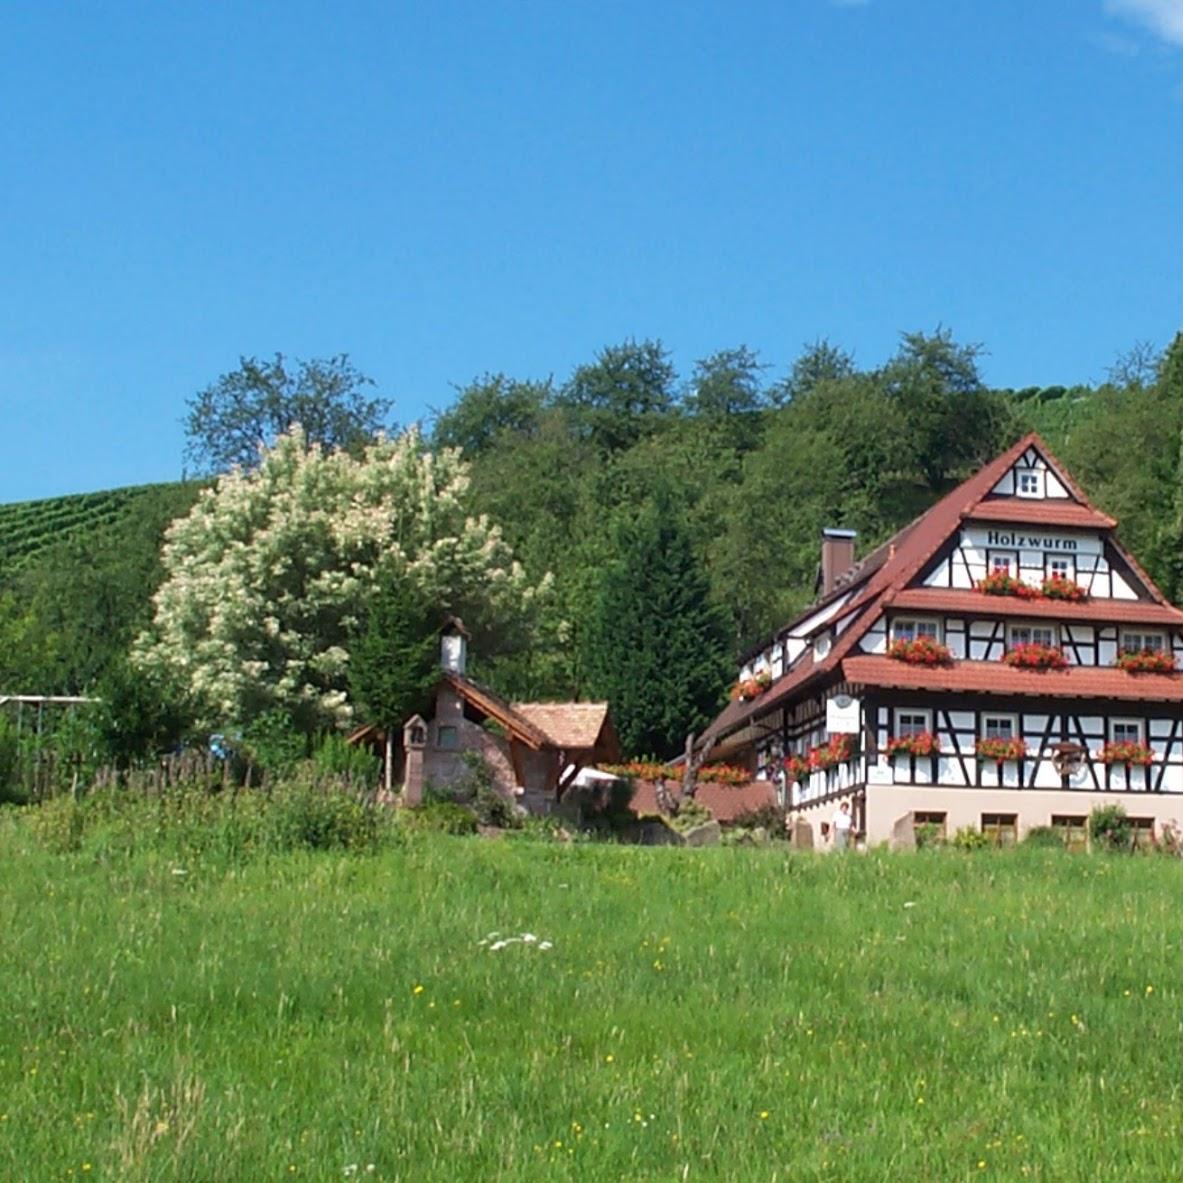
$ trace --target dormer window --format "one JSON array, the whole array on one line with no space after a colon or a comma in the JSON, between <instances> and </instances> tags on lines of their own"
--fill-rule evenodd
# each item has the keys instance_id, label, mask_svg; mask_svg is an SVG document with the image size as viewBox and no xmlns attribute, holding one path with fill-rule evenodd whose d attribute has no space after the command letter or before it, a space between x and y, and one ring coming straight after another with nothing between
<instances>
[{"instance_id":1,"label":"dormer window","mask_svg":"<svg viewBox=\"0 0 1183 1183\"><path fill-rule=\"evenodd\" d=\"M1019 472L1017 476L1017 496L1037 498L1043 496L1043 489L1042 474L1037 471L1028 470Z\"/></svg>"},{"instance_id":2,"label":"dormer window","mask_svg":"<svg viewBox=\"0 0 1183 1183\"><path fill-rule=\"evenodd\" d=\"M892 625L891 636L892 640L914 641L923 638L940 641L941 637L940 623L937 619L921 618L901 618L894 619Z\"/></svg>"},{"instance_id":3,"label":"dormer window","mask_svg":"<svg viewBox=\"0 0 1183 1183\"><path fill-rule=\"evenodd\" d=\"M1033 644L1051 647L1058 647L1059 643L1058 626L1029 623L1013 623L1008 626L1008 647L1013 648L1019 645Z\"/></svg>"},{"instance_id":4,"label":"dormer window","mask_svg":"<svg viewBox=\"0 0 1183 1183\"><path fill-rule=\"evenodd\" d=\"M1166 649L1164 633L1158 632L1151 632L1122 630L1120 648L1123 651L1136 653L1145 651L1158 652Z\"/></svg>"}]
</instances>

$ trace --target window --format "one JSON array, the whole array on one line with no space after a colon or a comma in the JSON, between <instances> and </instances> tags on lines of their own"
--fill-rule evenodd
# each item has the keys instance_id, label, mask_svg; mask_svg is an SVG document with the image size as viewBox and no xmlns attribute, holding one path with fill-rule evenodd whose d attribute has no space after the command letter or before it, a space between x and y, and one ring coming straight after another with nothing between
<instances>
[{"instance_id":1,"label":"window","mask_svg":"<svg viewBox=\"0 0 1183 1183\"><path fill-rule=\"evenodd\" d=\"M981 831L995 846L1014 846L1017 840L1017 814L982 813L981 818Z\"/></svg>"},{"instance_id":2,"label":"window","mask_svg":"<svg viewBox=\"0 0 1183 1183\"><path fill-rule=\"evenodd\" d=\"M1133 848L1139 850L1146 850L1154 848L1154 819L1150 817L1129 817L1128 819L1131 829L1131 839Z\"/></svg>"},{"instance_id":3,"label":"window","mask_svg":"<svg viewBox=\"0 0 1183 1183\"><path fill-rule=\"evenodd\" d=\"M1042 474L1036 471L1020 471L1017 475L1017 492L1020 497L1040 497L1042 493Z\"/></svg>"},{"instance_id":4,"label":"window","mask_svg":"<svg viewBox=\"0 0 1183 1183\"><path fill-rule=\"evenodd\" d=\"M1008 626L1008 646L1012 648L1021 644L1037 644L1049 646L1059 646L1058 626L1049 624L1013 623Z\"/></svg>"},{"instance_id":5,"label":"window","mask_svg":"<svg viewBox=\"0 0 1183 1183\"><path fill-rule=\"evenodd\" d=\"M895 737L900 738L921 734L930 731L930 716L929 711L897 709L895 713Z\"/></svg>"},{"instance_id":6,"label":"window","mask_svg":"<svg viewBox=\"0 0 1183 1183\"><path fill-rule=\"evenodd\" d=\"M1047 556L1045 569L1047 577L1055 579L1075 580L1075 561L1072 557L1058 556Z\"/></svg>"},{"instance_id":7,"label":"window","mask_svg":"<svg viewBox=\"0 0 1183 1183\"><path fill-rule=\"evenodd\" d=\"M914 641L922 637L940 641L940 622L934 619L908 618L897 618L892 625L892 640Z\"/></svg>"},{"instance_id":8,"label":"window","mask_svg":"<svg viewBox=\"0 0 1183 1183\"><path fill-rule=\"evenodd\" d=\"M1142 720L1130 719L1113 719L1110 723L1110 739L1114 744L1125 743L1141 744L1142 740Z\"/></svg>"},{"instance_id":9,"label":"window","mask_svg":"<svg viewBox=\"0 0 1183 1183\"><path fill-rule=\"evenodd\" d=\"M1087 831L1087 817L1079 815L1051 815L1051 826L1061 838L1068 850L1073 851L1083 851L1087 849L1088 838Z\"/></svg>"},{"instance_id":10,"label":"window","mask_svg":"<svg viewBox=\"0 0 1183 1183\"><path fill-rule=\"evenodd\" d=\"M1140 652L1145 650L1160 651L1165 648L1165 638L1163 633L1157 632L1143 632L1122 630L1121 637L1120 649L1126 651Z\"/></svg>"},{"instance_id":11,"label":"window","mask_svg":"<svg viewBox=\"0 0 1183 1183\"><path fill-rule=\"evenodd\" d=\"M982 738L991 739L1013 739L1018 735L1017 717L1013 715L1001 714L985 714L982 719Z\"/></svg>"},{"instance_id":12,"label":"window","mask_svg":"<svg viewBox=\"0 0 1183 1183\"><path fill-rule=\"evenodd\" d=\"M1014 578L1018 578L1018 557L1017 552L999 551L990 551L988 557L989 574L1004 574Z\"/></svg>"},{"instance_id":13,"label":"window","mask_svg":"<svg viewBox=\"0 0 1183 1183\"><path fill-rule=\"evenodd\" d=\"M437 730L437 748L444 750L456 750L459 745L458 730L456 726L448 725L438 725Z\"/></svg>"}]
</instances>

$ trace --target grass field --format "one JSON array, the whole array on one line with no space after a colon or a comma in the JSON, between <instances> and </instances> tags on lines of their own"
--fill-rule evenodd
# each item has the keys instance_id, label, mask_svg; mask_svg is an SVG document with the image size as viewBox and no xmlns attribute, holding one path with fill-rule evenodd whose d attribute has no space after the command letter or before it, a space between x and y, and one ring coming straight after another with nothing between
<instances>
[{"instance_id":1,"label":"grass field","mask_svg":"<svg viewBox=\"0 0 1183 1183\"><path fill-rule=\"evenodd\" d=\"M1168 1179L1180 1176L1183 1071L1179 917L1183 867L1173 861L1028 852L810 857L755 849L680 850L422 837L379 855L292 854L236 867L42 853L14 817L0 818L3 1027L0 1032L0 1178L7 1180L638 1180L757 1180ZM498 938L535 935L494 949Z\"/></svg>"}]
</instances>

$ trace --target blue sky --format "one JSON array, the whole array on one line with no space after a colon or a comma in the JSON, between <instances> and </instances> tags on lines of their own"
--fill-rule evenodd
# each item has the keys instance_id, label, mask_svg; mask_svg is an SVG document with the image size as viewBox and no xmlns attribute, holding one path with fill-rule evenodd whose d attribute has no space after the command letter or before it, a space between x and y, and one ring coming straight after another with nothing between
<instances>
[{"instance_id":1,"label":"blue sky","mask_svg":"<svg viewBox=\"0 0 1183 1183\"><path fill-rule=\"evenodd\" d=\"M891 355L900 331L948 326L959 340L985 344L984 376L998 386L1094 381L1136 340L1166 344L1183 319L1183 0L807 0L658 3L460 3L36 3L6 4L0 76L0 400L6 432L0 502L179 477L185 399L248 354L317 357L347 351L409 422L449 403L454 387L485 371L561 379L602 346L631 336L663 339L682 372L716 349L747 343L779 374L808 342L824 335L870 366Z\"/></svg>"}]
</instances>

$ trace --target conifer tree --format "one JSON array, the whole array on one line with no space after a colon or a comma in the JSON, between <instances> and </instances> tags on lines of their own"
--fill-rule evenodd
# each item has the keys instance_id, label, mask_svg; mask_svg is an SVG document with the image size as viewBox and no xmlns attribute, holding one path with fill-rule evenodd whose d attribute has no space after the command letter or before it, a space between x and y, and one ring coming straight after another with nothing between
<instances>
[{"instance_id":1,"label":"conifer tree","mask_svg":"<svg viewBox=\"0 0 1183 1183\"><path fill-rule=\"evenodd\" d=\"M619 527L614 560L605 568L598 583L585 634L584 666L590 695L609 701L624 750L634 755L670 756L681 750L686 732L700 729L719 709L730 676L726 616L712 599L707 574L693 554L688 533L667 492L661 492L632 519Z\"/></svg>"}]
</instances>

